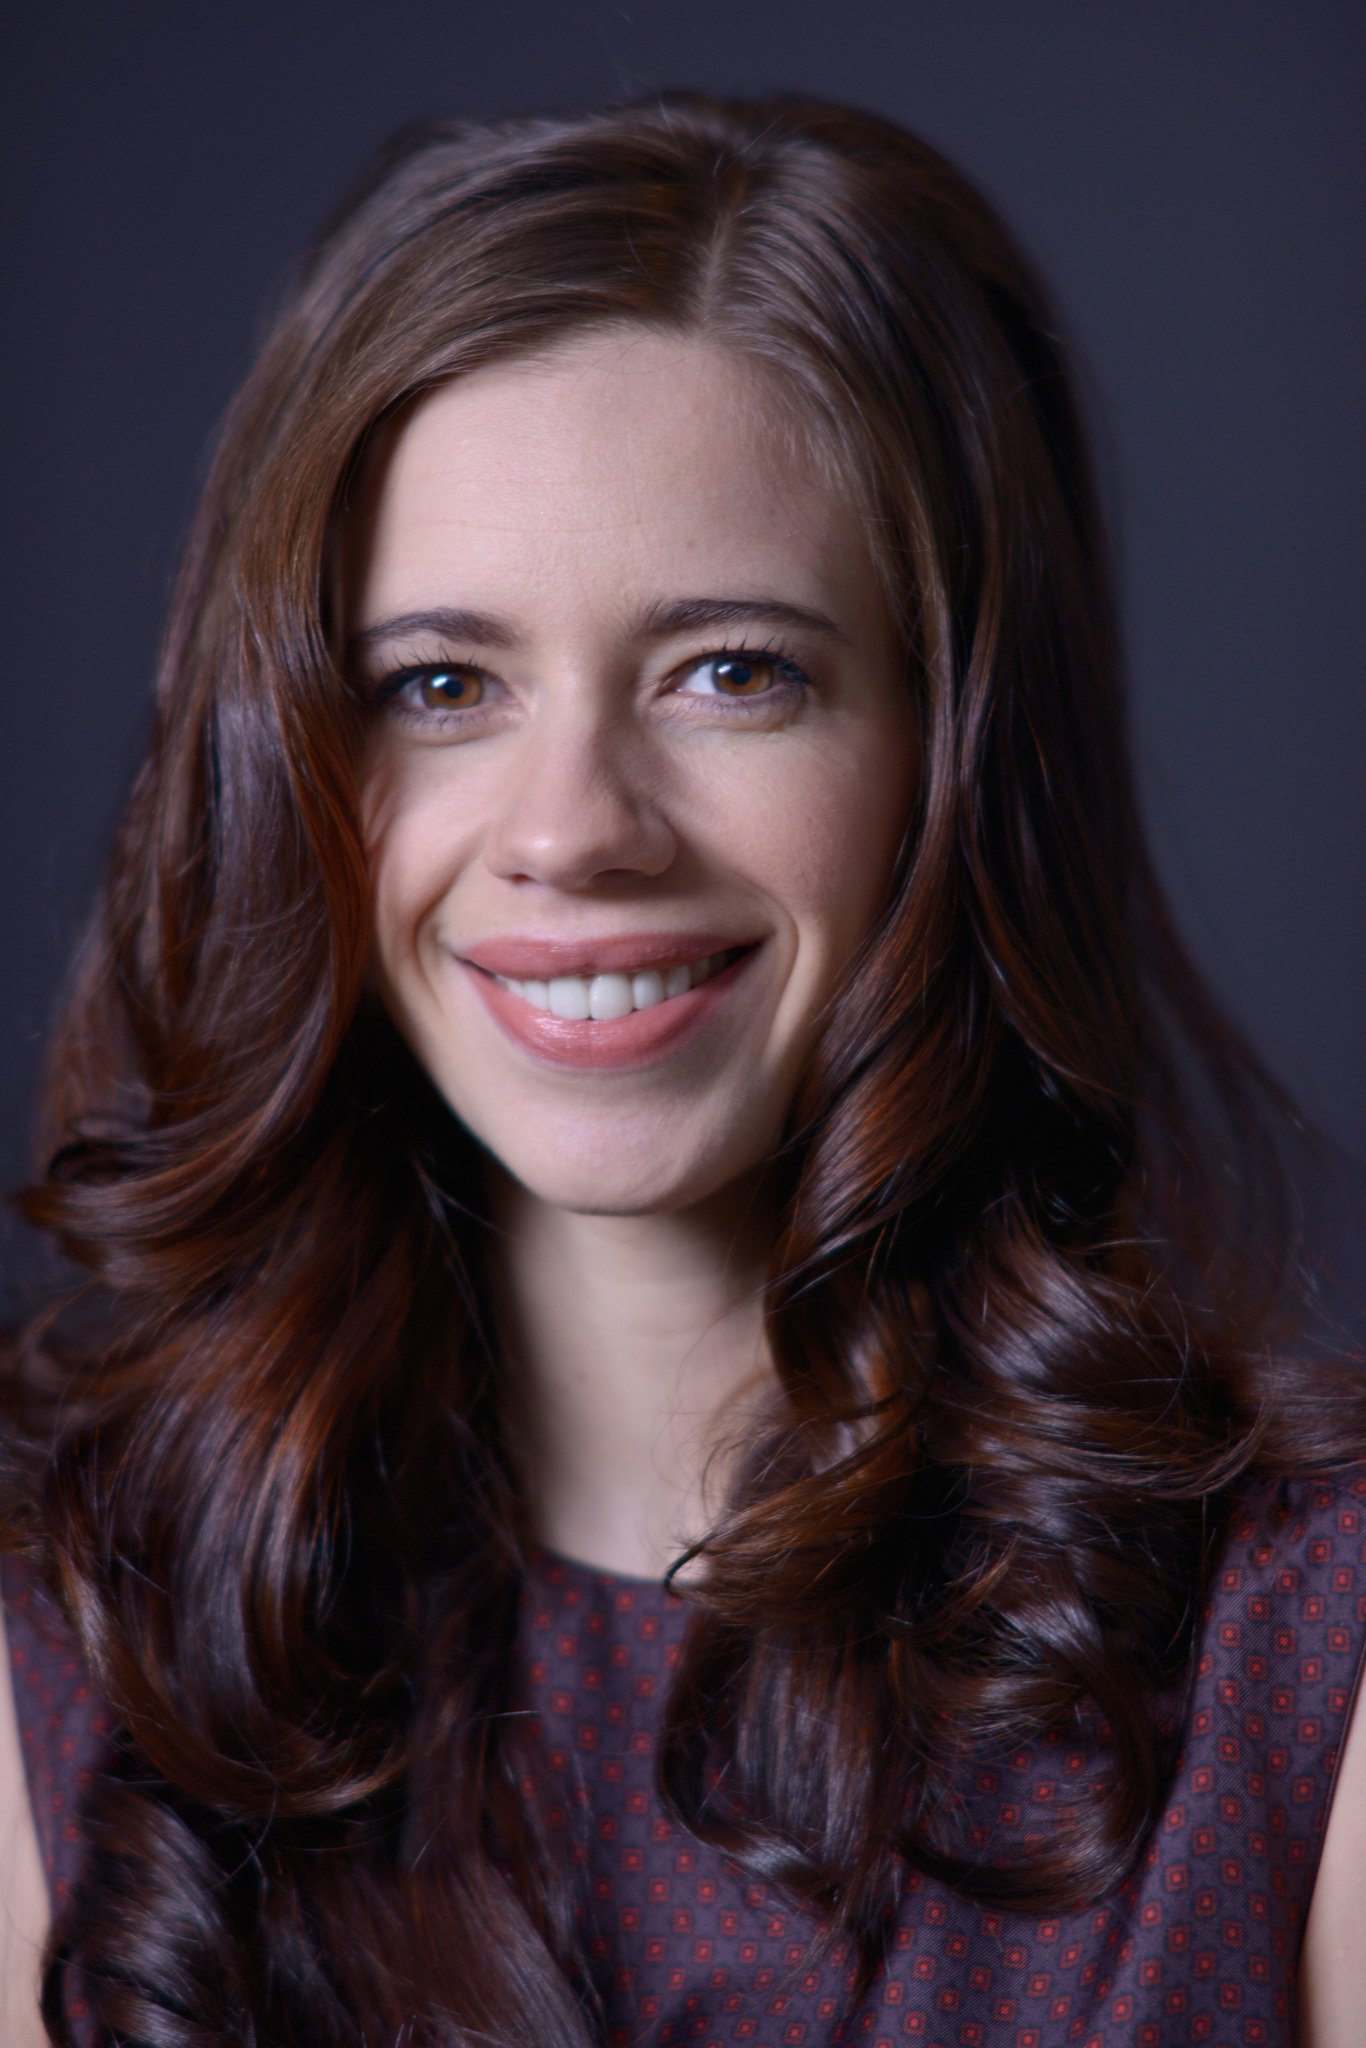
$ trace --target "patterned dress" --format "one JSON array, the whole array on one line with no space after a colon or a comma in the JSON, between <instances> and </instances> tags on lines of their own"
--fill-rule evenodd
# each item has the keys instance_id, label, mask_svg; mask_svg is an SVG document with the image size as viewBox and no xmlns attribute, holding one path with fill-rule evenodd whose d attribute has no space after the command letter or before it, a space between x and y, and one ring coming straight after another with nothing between
<instances>
[{"instance_id":1,"label":"patterned dress","mask_svg":"<svg viewBox=\"0 0 1366 2048\"><path fill-rule=\"evenodd\" d=\"M817 1926L782 1897L679 1829L662 1811L653 1786L653 1751L662 1704L679 1652L688 1608L661 1586L542 1556L526 1587L523 1618L523 1697L539 1726L547 1818L583 1877L583 1941L601 1999L600 2037L608 2048L694 2043L700 2048L833 2048L833 2044L931 2048L1285 2048L1293 2038L1293 1976L1336 1770L1366 1644L1366 1476L1269 1484L1252 1491L1234 1518L1203 1623L1185 1743L1163 1815L1132 1879L1088 1910L1047 1917L983 1908L919 1873L907 1874L878 1980L856 2003L849 1953L820 1946ZM15 1693L35 1818L54 1900L61 1901L81 1871L81 1796L99 1765L109 1726L69 1635L12 1558L2 1567ZM1059 1740L982 1762L971 1790L973 1825L1005 1844L1061 1799L1088 1759Z\"/></svg>"}]
</instances>

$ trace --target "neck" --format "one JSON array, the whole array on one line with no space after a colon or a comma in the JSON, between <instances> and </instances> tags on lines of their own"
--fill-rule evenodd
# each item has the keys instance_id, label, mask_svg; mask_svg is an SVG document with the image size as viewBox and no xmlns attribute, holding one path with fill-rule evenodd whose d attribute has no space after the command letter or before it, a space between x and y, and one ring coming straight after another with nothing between
<instances>
[{"instance_id":1,"label":"neck","mask_svg":"<svg viewBox=\"0 0 1366 2048\"><path fill-rule=\"evenodd\" d=\"M554 1208L515 1185L504 1185L501 1207L506 1320L516 1387L513 1422L538 1540L560 1554L618 1573L658 1578L688 1543L703 1534L723 1503L747 1427L772 1386L761 1299L771 1223L758 1188L747 1183L677 1215L589 1216Z\"/></svg>"}]
</instances>

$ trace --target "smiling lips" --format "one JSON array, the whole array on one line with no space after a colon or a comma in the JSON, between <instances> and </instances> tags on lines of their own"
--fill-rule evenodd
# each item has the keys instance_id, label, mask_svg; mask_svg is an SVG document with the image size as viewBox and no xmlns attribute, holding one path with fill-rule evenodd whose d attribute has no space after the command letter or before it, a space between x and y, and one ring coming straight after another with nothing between
<instances>
[{"instance_id":1,"label":"smiling lips","mask_svg":"<svg viewBox=\"0 0 1366 2048\"><path fill-rule=\"evenodd\" d=\"M483 945L461 956L485 1004L506 1034L527 1050L555 1065L595 1069L640 1066L676 1049L702 1027L755 951L754 945L718 947L703 953L706 936L687 949L693 957L678 958L683 948L677 940L615 940L589 948L519 941Z\"/></svg>"}]
</instances>

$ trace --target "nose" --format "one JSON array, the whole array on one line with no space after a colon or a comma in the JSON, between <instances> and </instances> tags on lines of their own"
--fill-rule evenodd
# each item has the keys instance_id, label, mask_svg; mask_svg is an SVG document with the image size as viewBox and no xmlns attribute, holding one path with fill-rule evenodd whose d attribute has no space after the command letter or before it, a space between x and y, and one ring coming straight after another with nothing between
<instances>
[{"instance_id":1,"label":"nose","mask_svg":"<svg viewBox=\"0 0 1366 2048\"><path fill-rule=\"evenodd\" d=\"M544 705L508 756L497 811L485 838L484 861L502 880L531 881L569 891L583 891L613 876L655 877L666 871L677 854L677 839L660 806L660 790L644 737L633 729L629 712L594 701L575 701L573 692L553 705Z\"/></svg>"}]
</instances>

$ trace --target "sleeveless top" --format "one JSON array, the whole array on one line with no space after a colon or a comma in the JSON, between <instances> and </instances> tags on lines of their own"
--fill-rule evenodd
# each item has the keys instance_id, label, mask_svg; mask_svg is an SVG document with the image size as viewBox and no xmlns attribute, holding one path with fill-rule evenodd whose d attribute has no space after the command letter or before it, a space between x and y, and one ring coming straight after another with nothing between
<instances>
[{"instance_id":1,"label":"sleeveless top","mask_svg":"<svg viewBox=\"0 0 1366 2048\"><path fill-rule=\"evenodd\" d=\"M546 1821L581 1874L583 1948L602 2003L597 2035L607 2048L693 2043L699 2048L834 2048L1074 2048L1286 2048L1293 2036L1295 1963L1366 1637L1366 1471L1331 1480L1260 1484L1235 1512L1200 1631L1188 1723L1166 1806L1130 1880L1085 1910L1044 1916L983 1907L918 1872L907 1872L889 1924L885 1966L856 2004L851 1956L774 1890L669 1821L653 1788L653 1752L660 1713L687 1620L687 1604L663 1588L544 1555L534 1560L524 1596L522 1696L538 1724ZM16 1703L37 1831L55 1906L78 1880L84 1851L80 1811L110 1730L72 1638L21 1563L7 1558L2 1576ZM975 1840L1021 1841L1090 1764L1060 1738L981 1762L970 1795ZM100 2048L79 1998L68 2001L77 2039Z\"/></svg>"}]
</instances>

